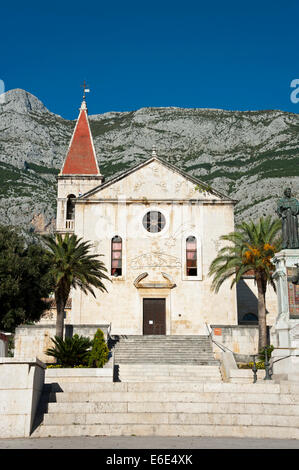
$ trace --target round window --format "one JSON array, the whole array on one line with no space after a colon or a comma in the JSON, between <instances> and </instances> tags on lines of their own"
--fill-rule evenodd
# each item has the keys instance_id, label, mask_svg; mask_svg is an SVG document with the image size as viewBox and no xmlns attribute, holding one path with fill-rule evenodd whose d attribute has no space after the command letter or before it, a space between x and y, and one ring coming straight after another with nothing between
<instances>
[{"instance_id":1,"label":"round window","mask_svg":"<svg viewBox=\"0 0 299 470\"><path fill-rule=\"evenodd\" d=\"M151 233L157 233L161 231L165 226L166 222L164 215L161 212L157 211L148 211L143 218L143 225L146 230Z\"/></svg>"}]
</instances>

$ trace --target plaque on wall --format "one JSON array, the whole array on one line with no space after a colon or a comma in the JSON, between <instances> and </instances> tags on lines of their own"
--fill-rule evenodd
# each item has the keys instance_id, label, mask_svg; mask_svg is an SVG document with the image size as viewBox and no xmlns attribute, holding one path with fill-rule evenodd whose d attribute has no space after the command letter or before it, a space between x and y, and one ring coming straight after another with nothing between
<instances>
[{"instance_id":1,"label":"plaque on wall","mask_svg":"<svg viewBox=\"0 0 299 470\"><path fill-rule=\"evenodd\" d=\"M292 277L296 276L297 268L293 267L295 268L288 267L287 270L288 291L289 311L290 318L299 318L299 285L293 284L292 281Z\"/></svg>"}]
</instances>

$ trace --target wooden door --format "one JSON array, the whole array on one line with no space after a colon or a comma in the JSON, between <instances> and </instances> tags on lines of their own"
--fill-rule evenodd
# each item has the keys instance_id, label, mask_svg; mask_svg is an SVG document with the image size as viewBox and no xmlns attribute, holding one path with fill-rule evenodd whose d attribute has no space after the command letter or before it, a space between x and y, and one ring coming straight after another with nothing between
<instances>
[{"instance_id":1,"label":"wooden door","mask_svg":"<svg viewBox=\"0 0 299 470\"><path fill-rule=\"evenodd\" d=\"M166 335L166 305L165 298L143 298L143 335Z\"/></svg>"}]
</instances>

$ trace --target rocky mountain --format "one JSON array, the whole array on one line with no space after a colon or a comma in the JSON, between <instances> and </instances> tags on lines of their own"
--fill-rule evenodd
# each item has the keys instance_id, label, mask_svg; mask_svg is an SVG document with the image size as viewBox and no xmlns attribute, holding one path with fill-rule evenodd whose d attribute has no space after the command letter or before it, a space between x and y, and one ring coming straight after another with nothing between
<instances>
[{"instance_id":1,"label":"rocky mountain","mask_svg":"<svg viewBox=\"0 0 299 470\"><path fill-rule=\"evenodd\" d=\"M277 198L281 197L284 187L291 185L294 195L299 196L299 115L275 110L238 112L213 109L188 109L171 107L167 108L143 108L133 112L113 112L89 116L100 169L107 179L131 167L149 157L154 144L159 157L164 159L239 201L235 208L236 220L256 218L264 214L274 214ZM49 230L54 227L56 200L56 177L63 163L75 123L52 113L36 97L21 89L7 91L0 107L0 223L18 225L36 230Z\"/></svg>"}]
</instances>

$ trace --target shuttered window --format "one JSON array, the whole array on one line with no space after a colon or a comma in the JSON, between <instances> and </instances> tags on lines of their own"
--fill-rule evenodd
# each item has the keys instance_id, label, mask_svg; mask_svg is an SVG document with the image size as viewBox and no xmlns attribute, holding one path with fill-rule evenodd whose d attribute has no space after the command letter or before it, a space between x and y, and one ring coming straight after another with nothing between
<instances>
[{"instance_id":1,"label":"shuttered window","mask_svg":"<svg viewBox=\"0 0 299 470\"><path fill-rule=\"evenodd\" d=\"M117 236L116 236L112 238L111 255L111 275L117 277L122 275L122 241L121 237Z\"/></svg>"},{"instance_id":2,"label":"shuttered window","mask_svg":"<svg viewBox=\"0 0 299 470\"><path fill-rule=\"evenodd\" d=\"M196 237L192 236L189 236L186 240L186 275L191 277L193 276L197 276L197 242Z\"/></svg>"}]
</instances>

